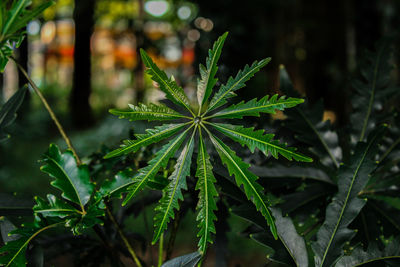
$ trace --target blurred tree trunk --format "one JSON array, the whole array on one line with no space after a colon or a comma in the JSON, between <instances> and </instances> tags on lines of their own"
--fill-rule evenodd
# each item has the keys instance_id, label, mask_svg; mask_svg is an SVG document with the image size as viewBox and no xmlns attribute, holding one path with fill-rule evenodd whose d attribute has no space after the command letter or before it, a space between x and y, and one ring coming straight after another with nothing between
<instances>
[{"instance_id":1,"label":"blurred tree trunk","mask_svg":"<svg viewBox=\"0 0 400 267\"><path fill-rule=\"evenodd\" d=\"M0 77L0 105L1 107L4 102L4 96L3 89L4 85L3 78L3 74L1 74Z\"/></svg>"},{"instance_id":2,"label":"blurred tree trunk","mask_svg":"<svg viewBox=\"0 0 400 267\"><path fill-rule=\"evenodd\" d=\"M89 103L89 99L91 92L91 60L90 41L94 26L94 16L93 18L95 0L75 0L75 7L73 16L75 24L75 37L74 60L74 64L73 85L70 100L70 107L73 125L78 128L85 128L91 126L94 122L92 111Z\"/></svg>"},{"instance_id":3,"label":"blurred tree trunk","mask_svg":"<svg viewBox=\"0 0 400 267\"><path fill-rule=\"evenodd\" d=\"M28 69L28 41L27 36L24 41L21 44L18 50L18 62L29 74ZM26 114L30 111L31 95L29 89L26 93L20 109L21 114ZM27 79L25 77L19 69L18 70L18 88L22 88L24 85L28 83ZM18 116L21 118L25 118L25 116Z\"/></svg>"},{"instance_id":4,"label":"blurred tree trunk","mask_svg":"<svg viewBox=\"0 0 400 267\"><path fill-rule=\"evenodd\" d=\"M144 23L144 0L139 0L139 14L136 20L133 24L135 37L136 37L136 46L137 60L137 64L133 71L134 83L134 88L136 91L136 100L139 104L139 102L143 102L145 93L144 72L144 66L140 54L140 48L144 48L148 46L145 45L146 38L145 40L144 27L143 29Z\"/></svg>"}]
</instances>

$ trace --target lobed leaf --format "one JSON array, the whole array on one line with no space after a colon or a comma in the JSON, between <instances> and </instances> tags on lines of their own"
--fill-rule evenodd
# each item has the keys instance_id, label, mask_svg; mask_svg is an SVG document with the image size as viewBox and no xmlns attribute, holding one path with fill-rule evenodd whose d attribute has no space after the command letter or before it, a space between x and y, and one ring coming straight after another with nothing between
<instances>
[{"instance_id":1,"label":"lobed leaf","mask_svg":"<svg viewBox=\"0 0 400 267\"><path fill-rule=\"evenodd\" d=\"M195 190L200 190L199 195L199 200L196 209L198 212L196 219L198 222L198 227L200 229L197 235L200 239L198 243L198 247L202 253L205 253L207 248L207 243L213 243L211 237L211 233L216 233L214 222L217 219L214 212L217 208L215 198L219 196L215 187L216 180L213 174L209 156L206 149L200 129L199 142L196 177L198 178Z\"/></svg>"},{"instance_id":2,"label":"lobed leaf","mask_svg":"<svg viewBox=\"0 0 400 267\"><path fill-rule=\"evenodd\" d=\"M177 84L173 79L169 78L164 71L160 70L157 66L143 49L140 49L140 53L143 61L146 67L148 68L146 72L150 75L153 80L159 84L161 90L166 93L166 97L170 100L176 104L186 108L193 116L195 116L190 107L188 98L181 87L177 85Z\"/></svg>"},{"instance_id":3,"label":"lobed leaf","mask_svg":"<svg viewBox=\"0 0 400 267\"><path fill-rule=\"evenodd\" d=\"M266 155L269 153L275 158L278 158L278 154L282 155L289 160L293 159L297 161L312 162L312 159L297 152L296 153L296 148L287 147L287 145L276 140L273 140L274 134L265 134L264 130L260 130L254 131L254 128L245 128L241 126L227 124L215 123L207 123L213 126L213 127L233 140L239 143L243 146L246 145L253 153L256 147Z\"/></svg>"},{"instance_id":4,"label":"lobed leaf","mask_svg":"<svg viewBox=\"0 0 400 267\"><path fill-rule=\"evenodd\" d=\"M105 159L126 154L135 152L142 147L158 142L169 137L173 135L183 128L187 124L168 124L160 126L157 126L153 129L147 129L145 134L137 134L134 136L138 139L132 140L124 140L120 148L117 149L110 152L104 157Z\"/></svg>"},{"instance_id":5,"label":"lobed leaf","mask_svg":"<svg viewBox=\"0 0 400 267\"><path fill-rule=\"evenodd\" d=\"M356 146L354 155L350 158L350 162L341 166L338 175L338 193L328 206L326 212L325 221L317 233L317 240L312 244L312 248L315 254L315 262L317 266L332 266L343 253L342 249L346 241L351 240L355 232L347 227L354 220L365 204L366 200L358 198L358 194L364 187L368 181L369 174L375 169L376 165L374 158L377 148L377 144L380 140L383 134L385 127L381 127L370 135L368 143L360 142Z\"/></svg>"},{"instance_id":6,"label":"lobed leaf","mask_svg":"<svg viewBox=\"0 0 400 267\"><path fill-rule=\"evenodd\" d=\"M226 38L229 32L227 32L220 36L214 44L212 49L208 50L208 56L206 60L206 67L200 64L200 75L201 79L198 80L197 93L197 97L200 111L202 106L208 99L212 92L212 90L218 80L215 76L218 69L217 63L220 57L222 48Z\"/></svg>"},{"instance_id":7,"label":"lobed leaf","mask_svg":"<svg viewBox=\"0 0 400 267\"><path fill-rule=\"evenodd\" d=\"M377 243L373 243L369 245L365 252L362 247L356 248L350 255L342 257L335 265L337 267L356 266L360 266L366 264L378 264L379 261L383 261L396 260L396 265L392 264L386 265L384 266L394 266L398 265L400 261L400 240L398 237L393 240L387 244L385 244L384 250L379 250Z\"/></svg>"},{"instance_id":8,"label":"lobed leaf","mask_svg":"<svg viewBox=\"0 0 400 267\"><path fill-rule=\"evenodd\" d=\"M235 78L231 77L229 78L227 83L220 87L219 91L215 93L215 94L211 100L206 112L207 113L227 103L227 99L231 97L235 96L234 92L244 87L246 82L257 72L263 67L271 61L271 58L267 58L260 61L255 61L251 66L247 65L243 69L238 72Z\"/></svg>"},{"instance_id":9,"label":"lobed leaf","mask_svg":"<svg viewBox=\"0 0 400 267\"><path fill-rule=\"evenodd\" d=\"M122 118L127 119L130 121L144 120L151 121L156 121L171 120L185 118L190 118L179 113L171 109L164 105L156 105L151 103L147 105L141 103L137 106L129 104L131 110L127 111L123 111L114 109L110 109L109 112L114 115L119 116L120 120Z\"/></svg>"},{"instance_id":10,"label":"lobed leaf","mask_svg":"<svg viewBox=\"0 0 400 267\"><path fill-rule=\"evenodd\" d=\"M159 169L166 166L169 160L175 153L181 145L188 131L192 127L190 127L165 145L158 151L153 159L149 161L147 166L139 170L137 175L132 178L132 185L128 189L129 193L122 205L126 205L127 202L147 185L148 181L153 178L158 173Z\"/></svg>"},{"instance_id":11,"label":"lobed leaf","mask_svg":"<svg viewBox=\"0 0 400 267\"><path fill-rule=\"evenodd\" d=\"M73 206L57 198L53 195L48 193L47 197L47 201L39 197L35 197L35 200L37 204L33 207L33 211L36 213L43 215L45 217L57 217L64 218L68 216L73 215L80 214L81 212L73 207Z\"/></svg>"},{"instance_id":12,"label":"lobed leaf","mask_svg":"<svg viewBox=\"0 0 400 267\"><path fill-rule=\"evenodd\" d=\"M230 175L234 174L236 182L238 186L243 186L246 195L248 199L252 201L255 205L258 211L263 215L267 222L270 227L272 233L277 240L277 232L274 220L268 208L266 197L264 194L262 186L255 181L259 178L248 170L250 165L244 162L227 146L220 140L216 137L209 133L210 138L220 157L222 161L227 167Z\"/></svg>"},{"instance_id":13,"label":"lobed leaf","mask_svg":"<svg viewBox=\"0 0 400 267\"><path fill-rule=\"evenodd\" d=\"M50 184L62 191L62 196L66 199L80 206L83 212L85 205L89 200L95 186L90 182L88 166L84 165L78 166L75 158L70 150L68 150L62 154L55 144L51 144L48 151L44 156L43 162L46 164L41 167L41 170L56 179Z\"/></svg>"},{"instance_id":14,"label":"lobed leaf","mask_svg":"<svg viewBox=\"0 0 400 267\"><path fill-rule=\"evenodd\" d=\"M154 223L155 231L152 243L155 244L158 240L161 235L165 230L169 221L174 218L174 209L179 210L179 205L178 201L183 199L182 190L187 190L186 177L190 175L190 170L191 162L194 146L194 137L197 127L196 127L191 137L183 149L176 163L175 168L171 175L168 177L169 183L163 191L163 195L155 209L156 214L154 218Z\"/></svg>"},{"instance_id":15,"label":"lobed leaf","mask_svg":"<svg viewBox=\"0 0 400 267\"><path fill-rule=\"evenodd\" d=\"M247 102L243 101L237 104L232 105L208 117L211 118L224 118L226 119L243 118L243 116L255 116L259 117L261 113L266 113L275 114L277 110L282 110L293 107L304 102L304 99L294 98L285 98L285 96L280 97L276 94L271 97L267 95L258 101L257 99L253 99Z\"/></svg>"}]
</instances>

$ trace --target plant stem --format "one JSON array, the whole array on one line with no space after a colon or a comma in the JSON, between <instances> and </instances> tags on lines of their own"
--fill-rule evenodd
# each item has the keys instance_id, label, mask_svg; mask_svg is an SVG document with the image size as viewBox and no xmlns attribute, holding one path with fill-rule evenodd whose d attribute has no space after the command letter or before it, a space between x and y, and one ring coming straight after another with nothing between
<instances>
[{"instance_id":1,"label":"plant stem","mask_svg":"<svg viewBox=\"0 0 400 267\"><path fill-rule=\"evenodd\" d=\"M17 62L15 58L11 57L8 58L12 59L20 70L36 93L39 97L41 101L50 115L52 119L56 125L62 137L66 143L68 147L72 152L76 159L78 165L80 165L81 161L74 148L70 140L56 116L38 87L37 86L32 80L29 76L24 68Z\"/></svg>"},{"instance_id":2,"label":"plant stem","mask_svg":"<svg viewBox=\"0 0 400 267\"><path fill-rule=\"evenodd\" d=\"M127 238L123 232L120 226L116 220L114 216L111 212L107 205L106 206L106 211L111 221L115 226L124 243L132 257L134 261L138 267L142 267L142 265L136 254L134 250L130 244Z\"/></svg>"},{"instance_id":3,"label":"plant stem","mask_svg":"<svg viewBox=\"0 0 400 267\"><path fill-rule=\"evenodd\" d=\"M159 248L158 263L158 267L162 267L161 266L163 262L163 245L164 237L164 233L162 233L160 237L159 244Z\"/></svg>"}]
</instances>

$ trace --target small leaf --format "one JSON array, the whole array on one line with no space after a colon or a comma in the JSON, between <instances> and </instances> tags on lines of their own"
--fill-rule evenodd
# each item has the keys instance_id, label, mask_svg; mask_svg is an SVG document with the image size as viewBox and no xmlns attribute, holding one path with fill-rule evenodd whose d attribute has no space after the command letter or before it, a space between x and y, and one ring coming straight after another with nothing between
<instances>
[{"instance_id":1,"label":"small leaf","mask_svg":"<svg viewBox=\"0 0 400 267\"><path fill-rule=\"evenodd\" d=\"M273 140L274 134L264 134L264 130L260 130L254 131L254 128L244 128L243 126L239 126L227 124L213 123L208 123L218 130L233 140L240 143L243 147L245 145L254 153L255 148L260 149L267 157L269 152L274 158L278 158L278 154L282 155L289 160L293 159L297 161L312 162L312 159L297 152L295 148L291 148L284 144L276 140Z\"/></svg>"},{"instance_id":2,"label":"small leaf","mask_svg":"<svg viewBox=\"0 0 400 267\"><path fill-rule=\"evenodd\" d=\"M192 252L194 253L187 254L170 260L164 263L161 267L195 267L202 257L202 255L198 252Z\"/></svg>"},{"instance_id":3,"label":"small leaf","mask_svg":"<svg viewBox=\"0 0 400 267\"><path fill-rule=\"evenodd\" d=\"M255 116L259 117L261 113L266 113L275 114L277 110L282 110L293 107L304 102L304 100L299 98L285 98L285 96L280 97L276 94L271 97L267 95L258 101L257 99L253 99L247 102L243 101L237 104L232 105L208 117L211 118L221 118L230 119L239 118L243 118L243 116Z\"/></svg>"},{"instance_id":4,"label":"small leaf","mask_svg":"<svg viewBox=\"0 0 400 267\"><path fill-rule=\"evenodd\" d=\"M212 166L210 162L210 158L208 154L200 130L199 141L199 150L197 162L197 167L196 176L198 179L195 190L200 190L199 195L199 200L196 209L198 212L196 219L198 222L198 227L200 230L197 236L201 238L198 243L199 248L202 253L205 253L207 248L207 243L212 243L211 233L216 233L214 222L217 219L214 213L217 209L215 197L219 197L215 187L216 180L213 174L212 170Z\"/></svg>"},{"instance_id":5,"label":"small leaf","mask_svg":"<svg viewBox=\"0 0 400 267\"><path fill-rule=\"evenodd\" d=\"M216 137L209 133L210 138L220 157L222 161L228 168L230 175L234 174L236 182L238 186L243 186L246 195L248 199L252 201L255 205L257 209L265 218L267 222L270 227L271 231L275 238L277 238L277 233L276 228L273 217L270 213L263 190L262 186L255 181L259 178L248 170L250 165L244 162L227 146L220 140Z\"/></svg>"},{"instance_id":6,"label":"small leaf","mask_svg":"<svg viewBox=\"0 0 400 267\"><path fill-rule=\"evenodd\" d=\"M117 116L121 119L122 118L127 119L130 121L144 120L151 121L156 121L171 120L185 118L190 118L179 113L171 109L164 105L156 105L151 103L147 106L141 103L137 106L129 104L131 110L127 111L122 111L114 109L109 110L110 113Z\"/></svg>"},{"instance_id":7,"label":"small leaf","mask_svg":"<svg viewBox=\"0 0 400 267\"><path fill-rule=\"evenodd\" d=\"M169 183L163 191L163 195L155 209L156 214L154 218L154 223L155 231L152 243L155 244L158 240L161 235L165 230L169 221L174 218L174 209L179 210L179 205L178 201L183 199L182 190L187 190L186 178L190 173L191 160L193 152L194 146L194 136L196 131L194 131L191 137L183 149L178 159L174 170L170 176L168 177Z\"/></svg>"},{"instance_id":8,"label":"small leaf","mask_svg":"<svg viewBox=\"0 0 400 267\"><path fill-rule=\"evenodd\" d=\"M35 197L36 203L37 203L33 208L33 212L41 214L45 217L57 217L64 218L71 215L75 215L80 213L80 211L76 209L72 206L61 200L57 199L54 195L48 194L47 197L48 202L39 197Z\"/></svg>"},{"instance_id":9,"label":"small leaf","mask_svg":"<svg viewBox=\"0 0 400 267\"><path fill-rule=\"evenodd\" d=\"M159 169L166 166L169 160L175 153L181 145L188 131L191 127L189 128L169 142L169 143L163 146L161 150L158 151L153 159L149 161L147 166L139 170L137 175L132 178L132 185L128 189L129 193L125 200L124 199L123 205L126 205L127 202L146 186L149 180L153 178L157 173Z\"/></svg>"},{"instance_id":10,"label":"small leaf","mask_svg":"<svg viewBox=\"0 0 400 267\"><path fill-rule=\"evenodd\" d=\"M149 145L153 143L158 142L171 136L176 133L183 128L186 124L165 124L167 125L157 126L153 129L147 129L145 134L137 134L134 136L138 139L132 140L123 140L124 144L122 144L120 148L112 151L105 156L105 159L129 153L133 153L142 147Z\"/></svg>"},{"instance_id":11,"label":"small leaf","mask_svg":"<svg viewBox=\"0 0 400 267\"><path fill-rule=\"evenodd\" d=\"M191 109L189 105L189 101L183 90L173 79L169 78L164 71L160 70L157 66L143 49L140 49L140 53L143 61L146 67L148 68L146 72L150 75L153 80L159 84L161 90L165 93L167 98L176 104L186 108L194 117L194 114Z\"/></svg>"},{"instance_id":12,"label":"small leaf","mask_svg":"<svg viewBox=\"0 0 400 267\"><path fill-rule=\"evenodd\" d=\"M84 206L89 200L95 186L90 182L88 166L84 165L77 166L77 162L72 152L69 150L62 154L55 144L51 144L48 151L44 156L43 162L46 163L41 168L41 170L56 179L50 184L62 191L62 196L66 199L80 206L83 212L84 210Z\"/></svg>"},{"instance_id":13,"label":"small leaf","mask_svg":"<svg viewBox=\"0 0 400 267\"><path fill-rule=\"evenodd\" d=\"M208 56L206 60L206 68L200 64L200 74L201 78L198 82L197 91L197 97L200 108L207 101L212 92L212 90L216 83L218 79L215 78L215 75L218 69L217 65L221 52L223 45L228 34L228 31L218 38L218 40L214 44L212 49L208 50Z\"/></svg>"},{"instance_id":14,"label":"small leaf","mask_svg":"<svg viewBox=\"0 0 400 267\"><path fill-rule=\"evenodd\" d=\"M215 109L227 103L226 99L235 96L233 92L240 89L244 87L246 82L257 72L263 67L270 62L271 58L267 58L260 61L256 61L250 66L246 65L243 70L241 70L237 73L236 78L230 77L225 85L221 86L219 90L213 97L208 108L207 109L206 113Z\"/></svg>"}]
</instances>

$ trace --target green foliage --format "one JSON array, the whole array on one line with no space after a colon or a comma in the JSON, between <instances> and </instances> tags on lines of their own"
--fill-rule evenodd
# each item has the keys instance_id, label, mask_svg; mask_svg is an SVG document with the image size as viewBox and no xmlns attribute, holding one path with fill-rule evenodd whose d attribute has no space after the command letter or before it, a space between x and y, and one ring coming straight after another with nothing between
<instances>
[{"instance_id":1,"label":"green foliage","mask_svg":"<svg viewBox=\"0 0 400 267\"><path fill-rule=\"evenodd\" d=\"M40 222L36 222L34 223L25 225L23 228L17 229L10 232L9 235L18 236L13 240L9 241L6 245L0 248L0 255L3 254L0 258L0 265L8 267L19 267L26 266L26 260L25 255L28 244L38 235L42 232L46 230L60 225L60 223L56 223L52 224L42 227Z\"/></svg>"},{"instance_id":2,"label":"green foliage","mask_svg":"<svg viewBox=\"0 0 400 267\"><path fill-rule=\"evenodd\" d=\"M379 249L378 243L372 243L365 252L361 247L356 248L351 255L342 257L337 263L336 266L340 267L351 266L359 266L367 264L377 264L381 261L384 261L387 265L391 266L395 266L399 264L400 258L400 244L399 237L395 239L387 242L383 250Z\"/></svg>"},{"instance_id":3,"label":"green foliage","mask_svg":"<svg viewBox=\"0 0 400 267\"><path fill-rule=\"evenodd\" d=\"M215 187L216 180L213 174L212 170L212 166L210 162L210 157L206 149L202 135L201 129L199 132L199 143L197 165L196 177L198 178L195 190L199 190L199 200L197 206L198 214L197 216L198 226L200 230L197 236L200 237L198 245L200 251L206 251L207 244L213 242L211 236L212 232L214 235L216 232L214 222L217 218L214 212L217 210L216 201L215 199L218 195L217 191Z\"/></svg>"},{"instance_id":4,"label":"green foliage","mask_svg":"<svg viewBox=\"0 0 400 267\"><path fill-rule=\"evenodd\" d=\"M246 82L252 77L253 77L255 73L259 71L259 70L270 62L271 58L267 58L260 61L256 61L250 66L246 65L243 70L239 71L235 78L230 77L226 84L221 86L219 90L216 92L211 100L209 105L205 113L205 114L217 108L222 106L227 103L227 99L235 96L234 92L244 87Z\"/></svg>"},{"instance_id":5,"label":"green foliage","mask_svg":"<svg viewBox=\"0 0 400 267\"><path fill-rule=\"evenodd\" d=\"M0 72L3 72L10 56L12 55L14 47L18 48L22 42L25 36L24 33L24 29L29 21L35 18L40 15L43 11L54 3L53 1L47 1L38 6L33 9L29 9L32 1L30 0L19 0L15 1L5 0L0 2ZM7 6L11 5L11 7Z\"/></svg>"},{"instance_id":6,"label":"green foliage","mask_svg":"<svg viewBox=\"0 0 400 267\"><path fill-rule=\"evenodd\" d=\"M227 35L227 32L216 41L206 61L206 67L200 65L200 78L198 82L198 116L194 115L196 108L196 104L191 106L181 87L177 85L173 78L168 78L166 74L158 68L144 50L141 50L142 59L147 68L147 73L160 85L160 89L165 92L168 99L174 103L187 109L193 117L181 114L181 119L188 122L181 124L167 124L153 130L148 130L148 134L136 135L137 139L125 141L121 148L109 153L106 158L120 155L129 152L135 152L139 147L160 141L186 129L162 148L149 163L146 167L139 170L129 183L128 194L124 201L124 205L134 196L143 189L150 179L154 178L159 170L167 165L169 160L183 143L187 132L192 131L191 137L186 141L183 149L175 164L175 169L169 177L169 183L163 190L163 196L155 210L156 214L154 222L155 230L153 243L157 241L166 228L170 219L175 217L174 212L179 209L179 200L183 200L182 190L187 190L186 177L190 176L191 157L193 153L195 136L198 130L199 138L197 168L196 175L198 179L196 189L200 190L198 207L199 235L199 248L202 253L206 252L207 243L212 242L211 233L215 233L215 227L213 222L216 218L214 213L216 209L215 198L218 194L215 188L215 180L209 158L205 147L204 136L201 132L206 131L222 161L228 167L230 175L234 175L238 186L243 186L244 191L267 221L276 239L277 235L273 217L268 208L269 204L262 186L255 181L259 178L248 170L249 164L244 162L225 144L209 130L209 126L215 127L227 136L240 143L248 145L254 153L255 146L266 154L271 153L275 158L280 154L288 159L309 162L311 159L298 153L293 149L272 139L274 135L264 135L264 130L256 131L235 126L208 122L213 118L241 118L245 116L257 116L261 113L270 113L292 107L303 102L301 99L280 97L276 95L272 97L267 96L260 100L253 100L247 103L229 107L207 117L205 114L226 103L226 99L233 96L233 92L243 87L247 81L262 67L268 63L269 59L254 63L251 67L247 66L234 78L230 78L227 84L223 85L208 104L208 99L217 80L215 76L217 69L217 62L220 56L222 47ZM154 120L159 116L149 111L146 106L139 108L131 108L135 111L132 115L118 111L112 110L111 112L121 117L133 120L140 119ZM165 111L161 120L165 118L172 119L171 114L180 114L176 111ZM156 113L158 108L152 108Z\"/></svg>"},{"instance_id":7,"label":"green foliage","mask_svg":"<svg viewBox=\"0 0 400 267\"><path fill-rule=\"evenodd\" d=\"M222 48L228 34L227 32L221 36L215 43L212 49L209 50L209 56L206 60L206 67L200 64L199 69L201 78L199 81L198 79L197 97L199 105L199 113L201 110L203 105L208 99L212 92L212 90L218 80L215 77L217 70L218 70L217 63L221 54Z\"/></svg>"},{"instance_id":8,"label":"green foliage","mask_svg":"<svg viewBox=\"0 0 400 267\"><path fill-rule=\"evenodd\" d=\"M1 142L9 138L9 135L5 133L5 128L11 124L15 119L17 115L16 114L16 113L23 101L27 89L26 85L20 89L1 107L0 112L0 142Z\"/></svg>"},{"instance_id":9,"label":"green foliage","mask_svg":"<svg viewBox=\"0 0 400 267\"><path fill-rule=\"evenodd\" d=\"M197 205L198 251L165 262L162 266L196 266L202 259L216 233L218 250L225 235L219 229L227 231L226 218L232 213L249 222L242 233L264 246L268 260L291 266L358 266L370 264L397 266L399 261L400 210L399 136L398 107L389 101L399 89L390 83L391 59L390 39L385 39L377 45L377 52L369 52L360 68L361 78L352 80L354 89L352 123L345 132L323 119L324 105L320 102L312 104L299 98L284 67L280 67L280 91L289 97L274 95L226 106L251 77L269 62L269 58L248 65L216 90L218 63L227 33L218 39L210 50L204 66L200 65L196 101L191 101L174 79L158 68L145 51L141 49L141 56L147 72L166 95L168 105L149 104L129 105L129 110L109 110L113 115L132 121L161 121L166 124L155 127L124 141L120 148L112 151L106 148L84 159L85 164L81 164L70 150L62 152L53 143L43 158L42 170L54 179L50 184L61 191L61 195L48 194L46 199L35 197L35 203L14 201L14 197L0 194L0 216L30 215L33 210L34 221L17 228L5 218L0 217L0 228L4 245L0 248L0 266L25 266L32 247L37 247L33 241L45 230L59 226L68 230L67 243L71 250L75 249L80 264L104 265L105 257L116 266L121 266L121 256L130 254L139 267L141 259L135 253L123 231L124 219L129 215L138 216L146 206L155 205L153 244L164 239L169 222ZM4 69L13 50L23 39L23 27L53 2L49 2L29 11L30 0L0 2L0 70ZM284 111L287 119L267 126L275 133L265 133L266 126L258 124L254 127L221 123L220 119L242 119L246 117L258 117L264 113L273 114L278 110ZM12 122L26 90L22 88L2 107L0 114L0 138L5 138L4 128ZM313 153L313 160L278 140L275 136ZM125 196L117 216L113 216L113 200ZM168 244L173 244L179 222L174 222ZM251 151L234 152L231 140ZM128 237L146 244L146 238L136 232ZM284 159L278 164L271 165L270 154L274 159L284 158L293 162L289 165ZM144 194L138 193L146 188L163 191ZM93 229L101 241L92 239L88 229ZM162 147L154 154L157 143L162 143ZM71 237L81 234L86 235L80 239ZM122 248L118 243L122 240L127 248ZM197 154L196 164L191 163ZM160 253L160 265L164 256ZM118 231L121 240L115 237ZM388 126L381 126L384 121Z\"/></svg>"},{"instance_id":10,"label":"green foliage","mask_svg":"<svg viewBox=\"0 0 400 267\"><path fill-rule=\"evenodd\" d=\"M77 166L76 161L71 151L67 151L62 154L56 145L51 144L48 151L44 156L43 162L46 163L41 168L41 170L56 179L50 184L62 191L62 197L80 206L83 213L84 211L84 206L87 204L94 189L94 185L90 181L88 168L85 165Z\"/></svg>"},{"instance_id":11,"label":"green foliage","mask_svg":"<svg viewBox=\"0 0 400 267\"><path fill-rule=\"evenodd\" d=\"M338 193L326 210L326 218L323 224L317 234L317 239L312 246L315 253L315 263L319 266L331 266L343 253L343 248L345 241L351 239L355 233L346 227L352 222L362 209L366 202L364 199L360 199L358 195L367 184L369 175L376 167L374 159L378 143L383 135L384 127L372 133L367 143L361 142L358 143L353 156L351 157L350 162L344 165L339 169L338 176Z\"/></svg>"}]
</instances>

